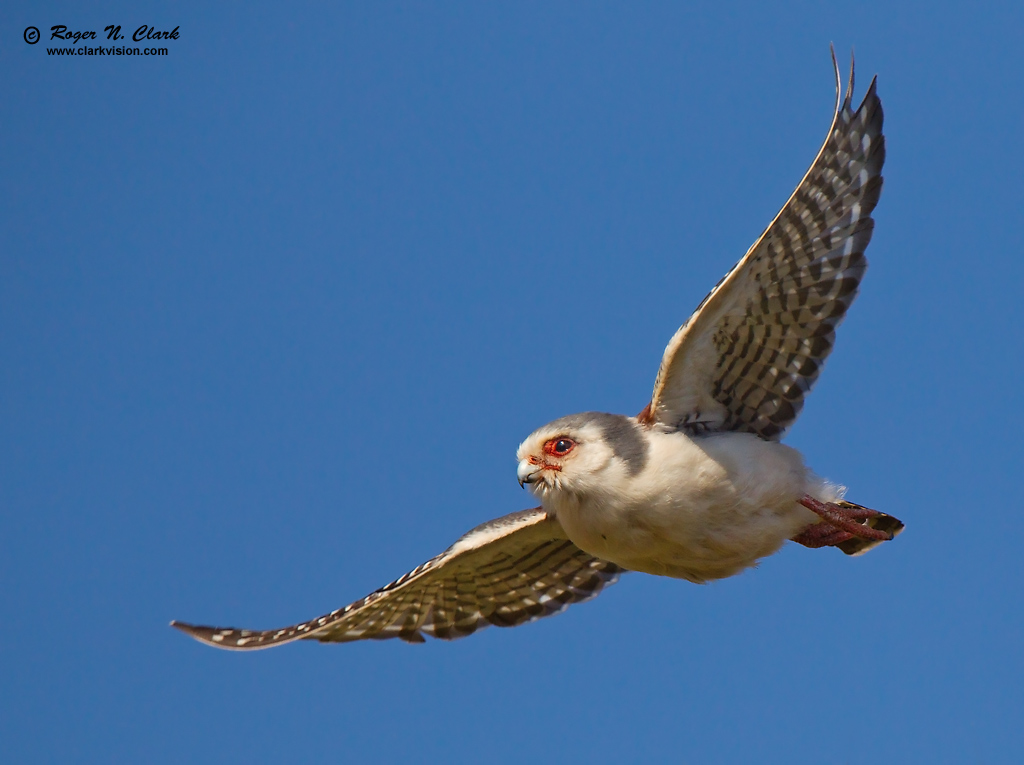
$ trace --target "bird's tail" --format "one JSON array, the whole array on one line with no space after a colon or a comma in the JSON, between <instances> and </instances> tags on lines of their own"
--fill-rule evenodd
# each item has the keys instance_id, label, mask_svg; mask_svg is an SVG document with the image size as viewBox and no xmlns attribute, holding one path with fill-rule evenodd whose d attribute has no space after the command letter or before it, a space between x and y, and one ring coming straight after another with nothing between
<instances>
[{"instance_id":1,"label":"bird's tail","mask_svg":"<svg viewBox=\"0 0 1024 765\"><path fill-rule=\"evenodd\" d=\"M867 527L888 533L893 538L899 534L904 528L904 524L899 519L884 513L880 513L859 522ZM852 556L860 555L880 544L885 540L870 539L858 537L854 537L834 545L841 551ZM837 500L833 503L846 510L868 510L868 508L843 500Z\"/></svg>"}]
</instances>

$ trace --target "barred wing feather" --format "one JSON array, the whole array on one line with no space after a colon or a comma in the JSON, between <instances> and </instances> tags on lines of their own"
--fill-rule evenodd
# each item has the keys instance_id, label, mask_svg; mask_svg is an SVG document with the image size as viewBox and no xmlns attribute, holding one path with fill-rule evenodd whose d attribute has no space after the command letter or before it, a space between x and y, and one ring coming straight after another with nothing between
<instances>
[{"instance_id":1,"label":"barred wing feather","mask_svg":"<svg viewBox=\"0 0 1024 765\"><path fill-rule=\"evenodd\" d=\"M882 108L873 79L859 108L852 109L853 76L852 63L850 81L843 100L837 64L837 106L827 138L808 172L773 222L732 270L723 278L669 342L658 373L651 402L639 418L696 433L723 430L744 431L777 440L795 420L834 343L836 329L856 295L867 264L864 253L874 229L871 214L880 196L885 149Z\"/></svg>"},{"instance_id":2,"label":"barred wing feather","mask_svg":"<svg viewBox=\"0 0 1024 765\"><path fill-rule=\"evenodd\" d=\"M171 623L177 628L203 643L226 649L247 650L266 648L304 639L328 642L397 638L410 642L424 642L424 635L447 640L461 638L491 624L507 628L560 612L571 604L586 601L617 580L623 568L585 553L569 541L557 520L538 508L504 516L473 529L441 554L362 599L316 619L276 630L258 631Z\"/></svg>"}]
</instances>

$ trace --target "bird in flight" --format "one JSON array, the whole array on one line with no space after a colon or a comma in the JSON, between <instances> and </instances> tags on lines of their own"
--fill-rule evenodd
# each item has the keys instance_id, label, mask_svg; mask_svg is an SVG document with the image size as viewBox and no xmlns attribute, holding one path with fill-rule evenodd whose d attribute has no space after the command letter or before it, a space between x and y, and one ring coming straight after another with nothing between
<instances>
[{"instance_id":1,"label":"bird in flight","mask_svg":"<svg viewBox=\"0 0 1024 765\"><path fill-rule=\"evenodd\" d=\"M518 448L518 480L539 498L541 506L495 519L468 532L444 552L360 600L312 620L274 630L260 631L170 623L198 641L224 649L254 650L307 639L328 642L397 638L410 642L460 638L489 625L510 627L550 615L594 596L628 570L701 582L737 575L790 540L811 548L836 547L848 555L858 555L900 533L904 525L892 516L843 500L843 489L814 475L796 450L779 443L818 376L867 267L864 253L873 232L872 212L880 197L884 157L883 112L873 79L860 106L853 109L853 67L844 97L833 51L837 93L835 113L824 143L801 182L768 228L670 339L659 367L650 403L636 417L590 412L560 418L532 432Z\"/></svg>"}]
</instances>

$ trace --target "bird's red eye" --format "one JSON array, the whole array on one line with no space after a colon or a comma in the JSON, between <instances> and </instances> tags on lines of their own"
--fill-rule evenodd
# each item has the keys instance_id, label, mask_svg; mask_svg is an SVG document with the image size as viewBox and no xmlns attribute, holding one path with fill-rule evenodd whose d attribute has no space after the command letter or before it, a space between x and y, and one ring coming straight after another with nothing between
<instances>
[{"instance_id":1,"label":"bird's red eye","mask_svg":"<svg viewBox=\"0 0 1024 765\"><path fill-rule=\"evenodd\" d=\"M576 444L573 440L565 437L561 437L547 441L544 446L544 451L549 454L555 456L564 456L572 450Z\"/></svg>"}]
</instances>

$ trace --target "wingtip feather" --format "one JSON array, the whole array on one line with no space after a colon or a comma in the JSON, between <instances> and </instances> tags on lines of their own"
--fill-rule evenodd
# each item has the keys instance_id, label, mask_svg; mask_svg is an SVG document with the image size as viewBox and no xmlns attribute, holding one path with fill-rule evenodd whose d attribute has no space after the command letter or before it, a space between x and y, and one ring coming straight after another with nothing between
<instances>
[{"instance_id":1,"label":"wingtip feather","mask_svg":"<svg viewBox=\"0 0 1024 765\"><path fill-rule=\"evenodd\" d=\"M851 108L855 81L855 61L853 49L851 47L851 66L847 88L843 108L847 109Z\"/></svg>"},{"instance_id":2,"label":"wingtip feather","mask_svg":"<svg viewBox=\"0 0 1024 765\"><path fill-rule=\"evenodd\" d=\"M834 44L830 42L830 49L836 83L836 111L838 112L840 106L842 94L842 83L841 76L835 51Z\"/></svg>"}]
</instances>

